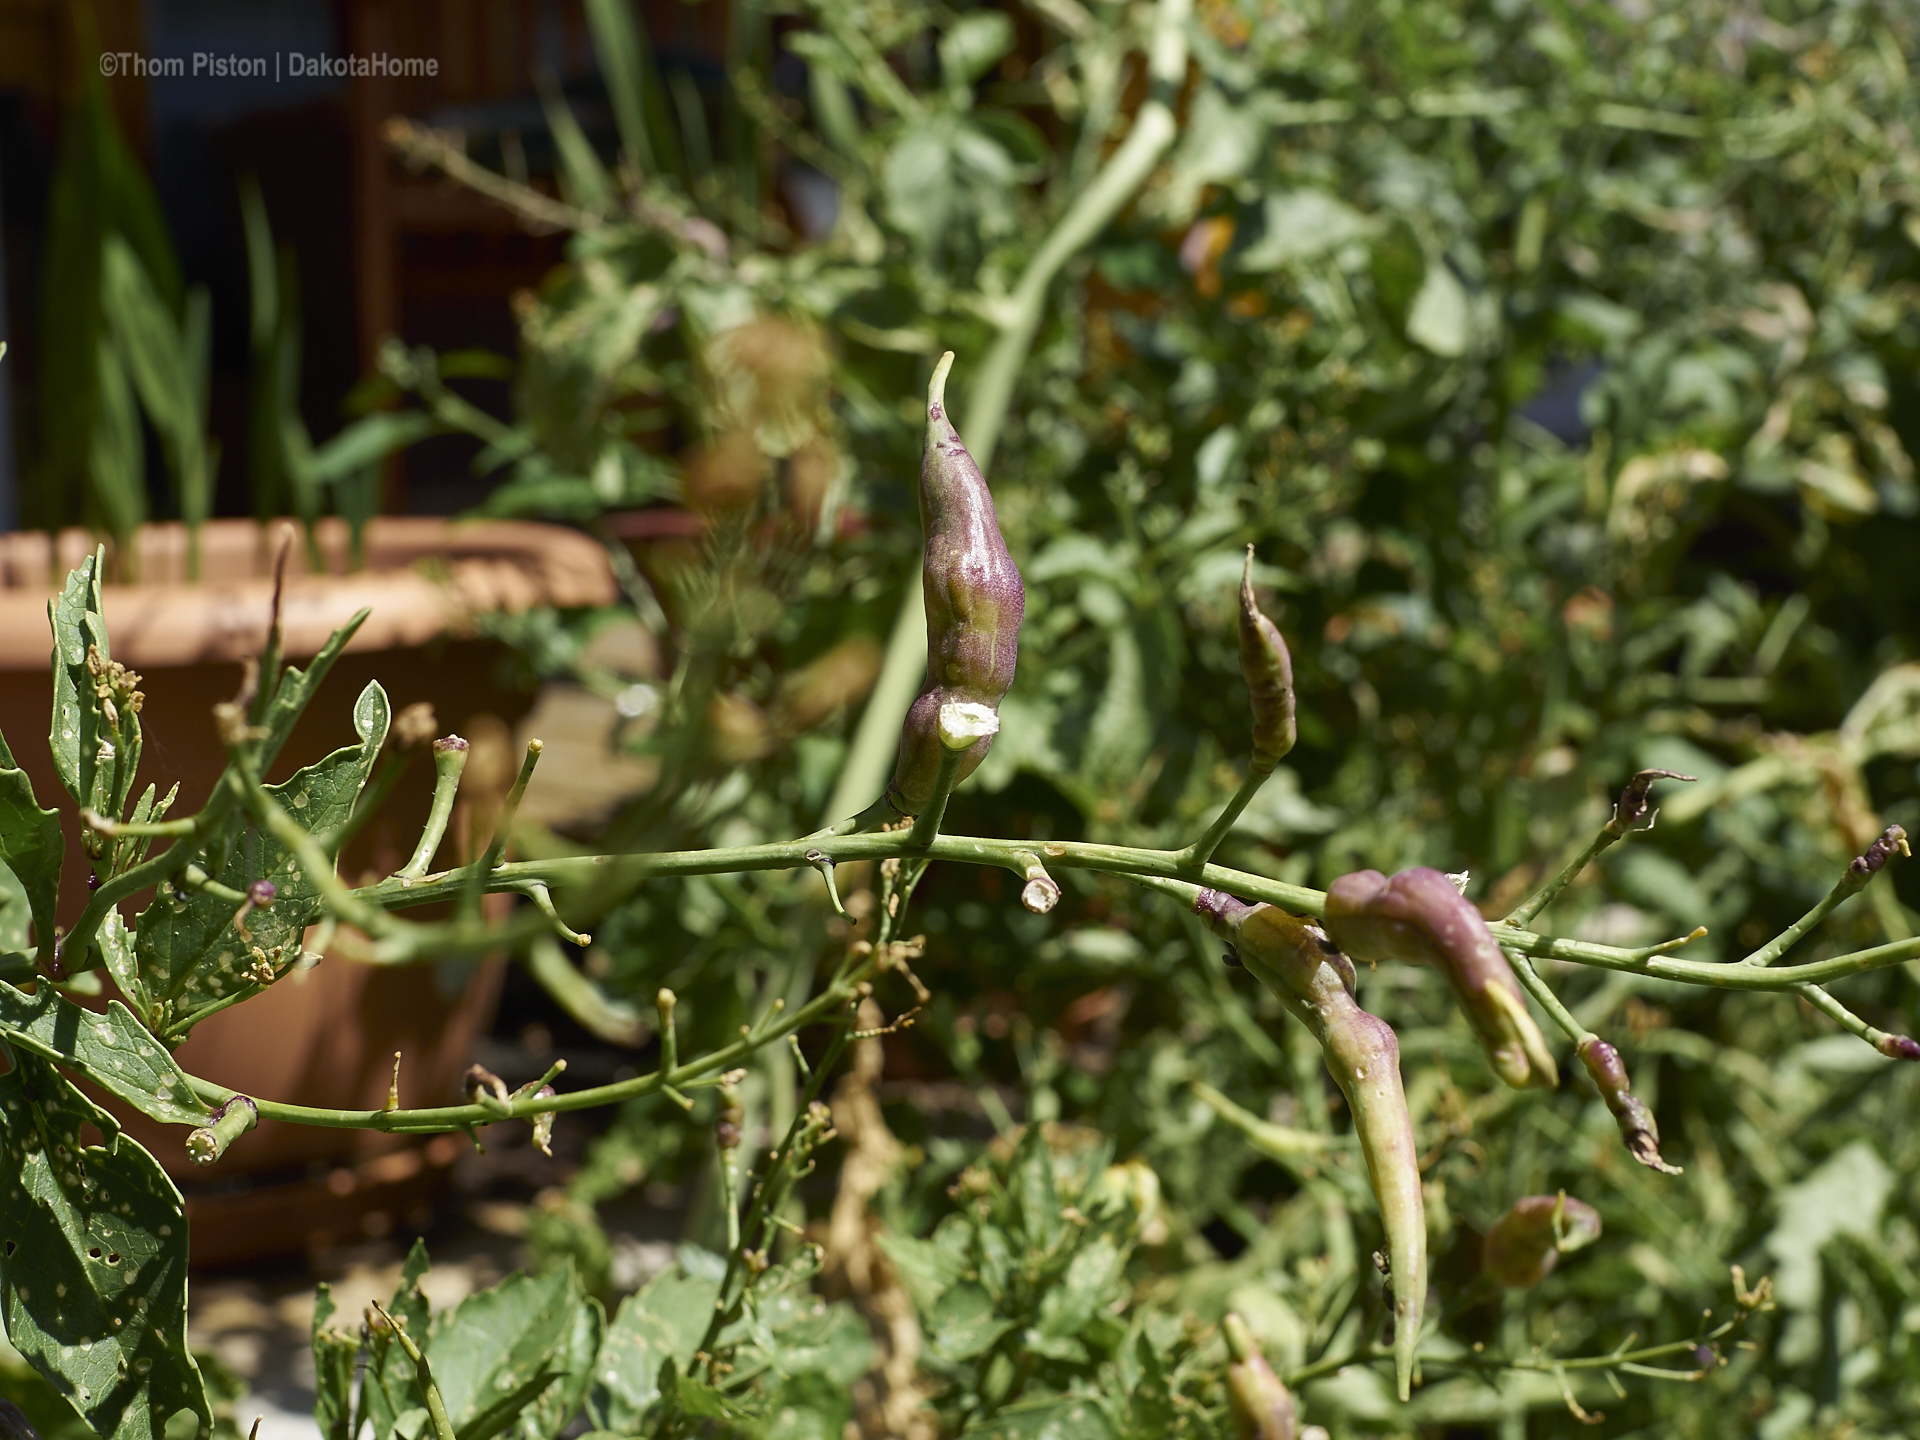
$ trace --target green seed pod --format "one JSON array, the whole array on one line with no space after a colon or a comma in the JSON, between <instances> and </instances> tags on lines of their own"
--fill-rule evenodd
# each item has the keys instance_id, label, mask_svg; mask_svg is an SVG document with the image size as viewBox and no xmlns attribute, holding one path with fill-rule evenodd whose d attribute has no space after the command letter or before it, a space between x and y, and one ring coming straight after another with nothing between
<instances>
[{"instance_id":1,"label":"green seed pod","mask_svg":"<svg viewBox=\"0 0 1920 1440\"><path fill-rule=\"evenodd\" d=\"M1372 869L1342 876L1327 888L1326 929L1339 947L1357 959L1434 965L1443 972L1461 1007L1484 1045L1496 1074L1511 1087L1558 1085L1557 1065L1529 1011L1511 968L1480 914L1443 873L1423 867L1401 871L1390 880Z\"/></svg>"},{"instance_id":2,"label":"green seed pod","mask_svg":"<svg viewBox=\"0 0 1920 1440\"><path fill-rule=\"evenodd\" d=\"M945 412L944 385L953 357L950 351L938 363L929 388L928 419L920 482L920 507L925 540L923 580L928 632L928 683L908 713L896 770L886 797L902 814L916 814L931 799L940 762L939 714L943 704L969 701L995 711L1014 679L1020 626L1024 615L1024 584L1001 534L988 485ZM984 759L993 740L990 734L974 744L962 759L954 783L964 780Z\"/></svg>"},{"instance_id":3,"label":"green seed pod","mask_svg":"<svg viewBox=\"0 0 1920 1440\"><path fill-rule=\"evenodd\" d=\"M1556 1267L1560 1255L1586 1246L1599 1238L1602 1227L1600 1216L1592 1207L1561 1192L1553 1196L1528 1196L1517 1201L1489 1228L1484 1241L1483 1262L1487 1275L1503 1288L1522 1289L1537 1285Z\"/></svg>"},{"instance_id":4,"label":"green seed pod","mask_svg":"<svg viewBox=\"0 0 1920 1440\"><path fill-rule=\"evenodd\" d=\"M1290 653L1277 627L1258 607L1252 584L1253 545L1248 546L1240 593L1239 657L1253 712L1253 753L1251 768L1258 773L1268 772L1293 748L1296 738L1296 707Z\"/></svg>"},{"instance_id":5,"label":"green seed pod","mask_svg":"<svg viewBox=\"0 0 1920 1440\"><path fill-rule=\"evenodd\" d=\"M1415 1137L1401 1081L1397 1038L1388 1024L1360 1008L1350 989L1351 969L1318 927L1264 903L1251 907L1218 891L1203 888L1195 899L1195 910L1216 934L1232 943L1246 968L1280 999L1321 1045L1329 1071L1347 1099L1387 1236L1395 1319L1394 1355L1398 1396L1408 1397L1426 1292L1426 1224Z\"/></svg>"},{"instance_id":6,"label":"green seed pod","mask_svg":"<svg viewBox=\"0 0 1920 1440\"><path fill-rule=\"evenodd\" d=\"M1659 1134L1653 1114L1645 1102L1631 1094L1628 1075L1615 1047L1596 1036L1590 1035L1578 1044L1577 1052L1609 1110L1613 1114L1628 1149L1639 1162L1664 1173L1679 1174L1682 1169L1664 1162L1659 1149Z\"/></svg>"},{"instance_id":7,"label":"green seed pod","mask_svg":"<svg viewBox=\"0 0 1920 1440\"><path fill-rule=\"evenodd\" d=\"M1232 1358L1227 1373L1228 1404L1239 1440L1296 1440L1297 1410L1293 1397L1270 1366L1239 1314L1229 1312L1223 1320L1223 1330Z\"/></svg>"}]
</instances>

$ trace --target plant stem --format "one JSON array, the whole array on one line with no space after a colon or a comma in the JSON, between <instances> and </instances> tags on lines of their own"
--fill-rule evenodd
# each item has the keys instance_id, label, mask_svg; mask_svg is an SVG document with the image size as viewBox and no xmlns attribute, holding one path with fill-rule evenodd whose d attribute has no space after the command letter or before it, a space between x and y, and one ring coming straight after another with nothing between
<instances>
[{"instance_id":1,"label":"plant stem","mask_svg":"<svg viewBox=\"0 0 1920 1440\"><path fill-rule=\"evenodd\" d=\"M1806 913L1787 927L1766 944L1746 956L1740 963L1748 966L1769 967L1810 930L1828 916L1842 903L1864 888L1870 878L1849 868L1827 894Z\"/></svg>"},{"instance_id":2,"label":"plant stem","mask_svg":"<svg viewBox=\"0 0 1920 1440\"><path fill-rule=\"evenodd\" d=\"M1584 848L1538 891L1513 910L1499 923L1517 928L1527 924L1550 903L1590 864L1622 836L1610 826L1602 828Z\"/></svg>"},{"instance_id":3,"label":"plant stem","mask_svg":"<svg viewBox=\"0 0 1920 1440\"><path fill-rule=\"evenodd\" d=\"M376 1299L371 1305L386 1323L403 1350L415 1365L418 1379L437 1440L456 1440L455 1432L438 1389L432 1378L427 1360L417 1344Z\"/></svg>"},{"instance_id":4,"label":"plant stem","mask_svg":"<svg viewBox=\"0 0 1920 1440\"><path fill-rule=\"evenodd\" d=\"M923 850L937 838L964 751L943 746L931 796L910 829L908 844L916 850Z\"/></svg>"},{"instance_id":5,"label":"plant stem","mask_svg":"<svg viewBox=\"0 0 1920 1440\"><path fill-rule=\"evenodd\" d=\"M1205 866L1240 816L1271 774L1271 766L1264 769L1253 766L1235 794L1201 837L1180 853L1184 863L1189 866Z\"/></svg>"}]
</instances>

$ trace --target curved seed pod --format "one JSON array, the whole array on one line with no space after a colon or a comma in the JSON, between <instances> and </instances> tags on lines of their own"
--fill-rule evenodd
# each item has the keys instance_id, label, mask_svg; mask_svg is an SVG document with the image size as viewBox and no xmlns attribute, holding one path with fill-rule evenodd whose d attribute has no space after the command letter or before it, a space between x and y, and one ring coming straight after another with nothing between
<instances>
[{"instance_id":1,"label":"curved seed pod","mask_svg":"<svg viewBox=\"0 0 1920 1440\"><path fill-rule=\"evenodd\" d=\"M1680 1174L1682 1169L1664 1162L1660 1152L1658 1128L1653 1115L1646 1103L1631 1094L1628 1075L1615 1047L1596 1036L1590 1035L1578 1043L1577 1052L1610 1112L1614 1115L1627 1148L1640 1163L1667 1174Z\"/></svg>"},{"instance_id":2,"label":"curved seed pod","mask_svg":"<svg viewBox=\"0 0 1920 1440\"><path fill-rule=\"evenodd\" d=\"M1253 712L1253 754L1251 768L1260 774L1269 771L1293 748L1296 738L1296 707L1290 653L1277 627L1258 607L1252 584L1253 545L1248 546L1240 592L1239 657Z\"/></svg>"},{"instance_id":3,"label":"curved seed pod","mask_svg":"<svg viewBox=\"0 0 1920 1440\"><path fill-rule=\"evenodd\" d=\"M1280 999L1321 1045L1329 1070L1347 1099L1386 1232L1394 1298L1396 1386L1402 1401L1409 1396L1426 1290L1426 1223L1414 1133L1400 1077L1398 1041L1388 1024L1360 1008L1350 989L1350 966L1343 974L1336 948L1316 926L1264 903L1250 907L1218 891L1202 889L1194 907L1215 933L1232 943L1246 968Z\"/></svg>"},{"instance_id":4,"label":"curved seed pod","mask_svg":"<svg viewBox=\"0 0 1920 1440\"><path fill-rule=\"evenodd\" d=\"M1557 1065L1527 1007L1516 978L1480 914L1443 873L1424 867L1401 871L1390 880L1372 869L1341 877L1328 887L1325 925L1337 945L1355 958L1435 965L1444 974L1461 1007L1484 1045L1496 1074L1511 1087L1558 1085Z\"/></svg>"},{"instance_id":5,"label":"curved seed pod","mask_svg":"<svg viewBox=\"0 0 1920 1440\"><path fill-rule=\"evenodd\" d=\"M1602 1228L1600 1215L1590 1206L1561 1192L1553 1196L1527 1196L1517 1201L1490 1226L1484 1241L1483 1262L1487 1275L1504 1288L1524 1289L1538 1284L1554 1269L1561 1254L1576 1250L1598 1239Z\"/></svg>"},{"instance_id":6,"label":"curved seed pod","mask_svg":"<svg viewBox=\"0 0 1920 1440\"><path fill-rule=\"evenodd\" d=\"M944 385L953 357L948 351L937 365L929 388L928 419L920 482L920 508L925 540L923 582L928 632L927 685L908 713L896 770L886 796L899 812L916 815L932 796L940 762L939 711L948 701L974 702L996 710L1014 679L1020 626L1024 615L1024 584L1004 541L987 483L945 412ZM956 785L978 767L993 742L990 735L975 743L962 760L954 781Z\"/></svg>"},{"instance_id":7,"label":"curved seed pod","mask_svg":"<svg viewBox=\"0 0 1920 1440\"><path fill-rule=\"evenodd\" d=\"M1241 1317L1231 1311L1223 1319L1223 1330L1232 1358L1227 1373L1228 1404L1239 1440L1296 1440L1297 1410L1293 1397L1270 1366Z\"/></svg>"}]
</instances>

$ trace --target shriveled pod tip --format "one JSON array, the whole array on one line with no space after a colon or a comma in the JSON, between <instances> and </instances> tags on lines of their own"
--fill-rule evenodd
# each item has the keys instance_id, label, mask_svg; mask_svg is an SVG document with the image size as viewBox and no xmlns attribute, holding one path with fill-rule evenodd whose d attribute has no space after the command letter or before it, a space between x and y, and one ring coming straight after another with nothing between
<instances>
[{"instance_id":1,"label":"shriveled pod tip","mask_svg":"<svg viewBox=\"0 0 1920 1440\"><path fill-rule=\"evenodd\" d=\"M1618 1127L1629 1152L1642 1164L1666 1174L1680 1174L1683 1170L1666 1162L1661 1155L1658 1127L1649 1106L1631 1092L1629 1076L1616 1048L1598 1037L1590 1035L1577 1046L1577 1053Z\"/></svg>"},{"instance_id":2,"label":"shriveled pod tip","mask_svg":"<svg viewBox=\"0 0 1920 1440\"><path fill-rule=\"evenodd\" d=\"M1253 713L1253 764L1256 769L1269 770L1294 747L1297 734L1295 697L1290 653L1277 627L1259 608L1252 584L1254 546L1248 545L1240 591L1239 658Z\"/></svg>"}]
</instances>

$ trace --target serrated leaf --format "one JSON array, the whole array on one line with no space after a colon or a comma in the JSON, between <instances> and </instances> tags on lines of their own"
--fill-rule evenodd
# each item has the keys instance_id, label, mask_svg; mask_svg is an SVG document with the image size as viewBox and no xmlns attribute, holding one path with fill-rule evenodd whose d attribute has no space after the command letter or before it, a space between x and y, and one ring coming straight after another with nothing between
<instances>
[{"instance_id":1,"label":"serrated leaf","mask_svg":"<svg viewBox=\"0 0 1920 1440\"><path fill-rule=\"evenodd\" d=\"M574 1307L572 1325L553 1357L562 1377L543 1391L521 1417L517 1435L550 1440L561 1433L580 1412L586 1392L593 1380L594 1363L603 1343L607 1325L604 1309L598 1300L588 1296Z\"/></svg>"},{"instance_id":2,"label":"serrated leaf","mask_svg":"<svg viewBox=\"0 0 1920 1440\"><path fill-rule=\"evenodd\" d=\"M1125 1290L1120 1281L1125 1255L1107 1236L1096 1236L1074 1253L1065 1273L1041 1297L1038 1330L1042 1336L1066 1338L1078 1335L1092 1317Z\"/></svg>"},{"instance_id":3,"label":"serrated leaf","mask_svg":"<svg viewBox=\"0 0 1920 1440\"><path fill-rule=\"evenodd\" d=\"M187 1226L181 1196L154 1159L46 1061L17 1049L14 1069L0 1078L0 1146L5 1162L5 1203L0 1206L0 1295L10 1341L69 1401L103 1440L160 1440L170 1416L185 1408L199 1417L199 1435L209 1435L213 1419L202 1379L186 1345ZM89 1123L108 1139L104 1146L82 1146L81 1129Z\"/></svg>"},{"instance_id":4,"label":"serrated leaf","mask_svg":"<svg viewBox=\"0 0 1920 1440\"><path fill-rule=\"evenodd\" d=\"M389 1440L396 1432L405 1433L404 1420L416 1409L424 1417L416 1367L388 1330L376 1330L369 1339L359 1401L365 1419L370 1422L372 1440ZM423 1240L416 1239L403 1266L396 1288L385 1309L417 1342L430 1332L430 1308L418 1282L431 1266Z\"/></svg>"},{"instance_id":5,"label":"serrated leaf","mask_svg":"<svg viewBox=\"0 0 1920 1440\"><path fill-rule=\"evenodd\" d=\"M964 1282L947 1291L927 1318L932 1337L932 1351L938 1358L955 1361L970 1359L985 1352L1013 1327L1013 1322L996 1315L992 1299L983 1287Z\"/></svg>"},{"instance_id":6,"label":"serrated leaf","mask_svg":"<svg viewBox=\"0 0 1920 1440\"><path fill-rule=\"evenodd\" d=\"M877 1244L892 1264L897 1276L920 1312L925 1315L934 1308L942 1294L962 1277L967 1267L965 1256L939 1243L938 1238L926 1240L883 1232L876 1237Z\"/></svg>"},{"instance_id":7,"label":"serrated leaf","mask_svg":"<svg viewBox=\"0 0 1920 1440\"><path fill-rule=\"evenodd\" d=\"M30 779L22 769L0 769L0 861L16 881L26 901L40 949L50 950L55 934L55 914L64 844L58 813L38 806ZM17 947L0 938L0 949L25 949L24 939ZM0 935L7 929L5 918L0 916Z\"/></svg>"},{"instance_id":8,"label":"serrated leaf","mask_svg":"<svg viewBox=\"0 0 1920 1440\"><path fill-rule=\"evenodd\" d=\"M460 1440L484 1440L507 1431L526 1440L551 1440L523 1415L548 1389L565 1389L565 1368L561 1353L573 1335L584 1300L575 1270L569 1265L536 1277L516 1273L491 1288L473 1294L436 1319L424 1347L435 1381Z\"/></svg>"},{"instance_id":9,"label":"serrated leaf","mask_svg":"<svg viewBox=\"0 0 1920 1440\"><path fill-rule=\"evenodd\" d=\"M678 1268L663 1273L623 1303L605 1337L586 1403L587 1413L598 1428L634 1434L660 1401L659 1377L664 1361L681 1368L690 1363L711 1318L719 1289L719 1279L690 1275Z\"/></svg>"},{"instance_id":10,"label":"serrated leaf","mask_svg":"<svg viewBox=\"0 0 1920 1440\"><path fill-rule=\"evenodd\" d=\"M323 1282L318 1285L311 1328L311 1345L316 1377L315 1421L325 1440L350 1440L353 1394L356 1363L361 1347L357 1332L344 1334L332 1328L330 1323L337 1310L329 1285Z\"/></svg>"},{"instance_id":11,"label":"serrated leaf","mask_svg":"<svg viewBox=\"0 0 1920 1440\"><path fill-rule=\"evenodd\" d=\"M0 983L0 1034L17 1047L74 1070L152 1118L169 1124L201 1125L209 1115L170 1053L149 1034L123 1003L110 1001L104 1014L85 1010L45 985L36 996L28 996L12 985Z\"/></svg>"},{"instance_id":12,"label":"serrated leaf","mask_svg":"<svg viewBox=\"0 0 1920 1440\"><path fill-rule=\"evenodd\" d=\"M249 912L246 936L234 924L240 905L204 891L182 891L163 885L139 920L135 945L140 976L151 994L167 1004L169 1025L247 985L262 959L277 978L299 958L301 937L320 911L319 888L272 834L244 827L237 820L219 837L225 842L218 856L210 844L201 863L227 889L243 893L257 880L270 880L278 891L272 904ZM343 747L277 785L264 787L269 799L304 828L319 835L337 830L348 818L387 734L391 708L379 683L370 681L353 708L359 744Z\"/></svg>"}]
</instances>

